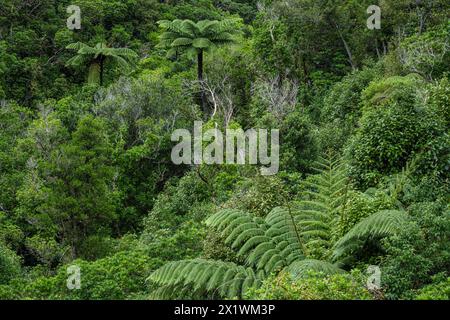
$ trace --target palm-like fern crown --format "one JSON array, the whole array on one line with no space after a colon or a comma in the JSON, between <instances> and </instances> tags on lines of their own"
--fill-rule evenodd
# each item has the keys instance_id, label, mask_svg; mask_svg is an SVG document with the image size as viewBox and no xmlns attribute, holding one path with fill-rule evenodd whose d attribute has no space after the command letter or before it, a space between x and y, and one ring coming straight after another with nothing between
<instances>
[{"instance_id":1,"label":"palm-like fern crown","mask_svg":"<svg viewBox=\"0 0 450 320\"><path fill-rule=\"evenodd\" d=\"M163 20L158 22L164 31L160 38L159 48L164 48L169 49L167 55L171 56L180 50L190 53L196 53L200 51L206 51L218 45L230 43L234 41L233 35L237 33L234 21L232 20L214 21L206 20L200 21L196 23L190 20L181 20L177 19L173 21Z\"/></svg>"},{"instance_id":2,"label":"palm-like fern crown","mask_svg":"<svg viewBox=\"0 0 450 320\"><path fill-rule=\"evenodd\" d=\"M137 54L132 50L128 48L113 48L109 47L104 43L98 43L93 47L92 47L80 42L67 45L66 49L75 50L77 51L77 55L76 55L67 61L67 65L80 65L88 63L99 58L110 58L116 62L120 67L125 69L129 67L129 61L133 59L133 58L137 58Z\"/></svg>"},{"instance_id":3,"label":"palm-like fern crown","mask_svg":"<svg viewBox=\"0 0 450 320\"><path fill-rule=\"evenodd\" d=\"M223 210L211 216L205 223L220 233L225 243L235 250L242 261L242 265L230 262L199 259L171 262L154 272L149 279L158 285L159 289L154 292L154 297L162 297L166 294L185 292L194 293L202 296L234 298L242 296L249 287L258 287L267 276L281 271L288 272L294 279L305 276L311 270L318 271L329 274L345 272L337 266L368 238L380 238L397 232L407 220L406 213L398 211L382 211L368 217L356 225L343 237L336 242L332 241L332 230L339 217L339 208L345 204L345 197L348 184L342 162L334 159L322 160L318 168L319 173L307 182L308 190L304 194L308 197L298 202L295 209L275 208L265 219L237 210ZM324 245L329 252L326 260L311 259L308 255L308 249L315 244Z\"/></svg>"}]
</instances>

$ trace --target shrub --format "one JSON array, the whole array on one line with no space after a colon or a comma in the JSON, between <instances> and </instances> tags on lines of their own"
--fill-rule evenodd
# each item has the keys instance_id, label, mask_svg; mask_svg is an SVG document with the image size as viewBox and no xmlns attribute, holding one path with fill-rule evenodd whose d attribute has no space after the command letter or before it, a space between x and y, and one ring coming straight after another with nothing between
<instances>
[{"instance_id":1,"label":"shrub","mask_svg":"<svg viewBox=\"0 0 450 320\"><path fill-rule=\"evenodd\" d=\"M361 101L362 103L361 95L363 91L377 76L377 71L372 68L366 68L361 71L355 72L345 77L339 82L334 85L324 99L323 106L321 112L322 116L321 117L323 121L328 122L339 119L343 120L346 119L352 119L353 121L357 121L361 114Z\"/></svg>"},{"instance_id":2,"label":"shrub","mask_svg":"<svg viewBox=\"0 0 450 320\"><path fill-rule=\"evenodd\" d=\"M446 122L447 128L449 128L450 122L450 85L448 77L444 77L437 84L431 87L429 105L431 109L435 112Z\"/></svg>"},{"instance_id":3,"label":"shrub","mask_svg":"<svg viewBox=\"0 0 450 320\"><path fill-rule=\"evenodd\" d=\"M141 298L145 296L146 292L145 278L157 262L151 259L142 251L136 250L132 252L120 252L112 256L92 262L88 262L81 260L75 260L69 265L75 265L80 268L81 276L81 289L68 290L67 285L68 274L67 269L68 265L61 266L54 277L39 277L24 286L24 292L21 293L21 299L39 299L86 300L109 300Z\"/></svg>"},{"instance_id":4,"label":"shrub","mask_svg":"<svg viewBox=\"0 0 450 320\"><path fill-rule=\"evenodd\" d=\"M443 132L442 120L419 104L417 89L418 83L411 77L394 77L378 82L373 83L364 91L364 112L360 122L360 127L355 135L351 140L346 151L347 156L350 161L350 175L361 185L367 187L378 183L382 175L388 175L400 171L412 157L422 149L424 145Z\"/></svg>"},{"instance_id":5,"label":"shrub","mask_svg":"<svg viewBox=\"0 0 450 320\"><path fill-rule=\"evenodd\" d=\"M274 208L282 205L286 202L287 192L286 188L282 180L278 177L264 176L257 176L243 182L235 191L235 195L225 204L225 207L234 208L253 213L255 216L264 217Z\"/></svg>"},{"instance_id":6,"label":"shrub","mask_svg":"<svg viewBox=\"0 0 450 320\"><path fill-rule=\"evenodd\" d=\"M431 277L443 270L450 270L450 212L447 203L433 202L435 203L417 203L408 208L408 212L411 218L409 225L405 227L396 235L392 236L385 241L385 247L387 254L383 260L382 269L382 283L386 293L386 298L391 299L409 299L414 297L414 291L431 282Z\"/></svg>"},{"instance_id":7,"label":"shrub","mask_svg":"<svg viewBox=\"0 0 450 320\"><path fill-rule=\"evenodd\" d=\"M12 279L20 274L21 270L20 258L11 250L4 245L0 241L0 285L9 283L8 282Z\"/></svg>"},{"instance_id":8,"label":"shrub","mask_svg":"<svg viewBox=\"0 0 450 320\"><path fill-rule=\"evenodd\" d=\"M371 294L364 286L365 282L361 272L356 269L349 274L342 274L326 275L319 273L312 273L307 277L293 282L287 273L282 273L277 277L266 280L260 289L250 289L247 293L246 298L260 300L367 300L371 299Z\"/></svg>"},{"instance_id":9,"label":"shrub","mask_svg":"<svg viewBox=\"0 0 450 320\"><path fill-rule=\"evenodd\" d=\"M302 113L297 111L288 115L281 125L280 130L280 169L286 171L291 172L310 173L310 167L317 158L318 152L317 142L313 133L313 127L311 124L311 119Z\"/></svg>"},{"instance_id":10,"label":"shrub","mask_svg":"<svg viewBox=\"0 0 450 320\"><path fill-rule=\"evenodd\" d=\"M424 287L417 292L416 300L450 300L450 277L445 278L444 276L442 280L439 280L440 277L434 277L434 283Z\"/></svg>"}]
</instances>

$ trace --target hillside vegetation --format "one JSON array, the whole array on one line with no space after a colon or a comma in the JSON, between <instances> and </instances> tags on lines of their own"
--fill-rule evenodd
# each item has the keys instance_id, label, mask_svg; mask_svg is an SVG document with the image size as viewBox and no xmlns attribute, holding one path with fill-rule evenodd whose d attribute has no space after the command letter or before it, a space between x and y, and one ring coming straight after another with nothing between
<instances>
[{"instance_id":1,"label":"hillside vegetation","mask_svg":"<svg viewBox=\"0 0 450 320\"><path fill-rule=\"evenodd\" d=\"M0 0L0 299L450 299L450 1L441 0L285 0L76 0ZM193 130L194 121L203 121L204 129L280 129L280 166L277 175L261 176L259 165L213 164L175 165L171 159L175 129ZM369 29L367 8L375 4L381 8L381 29ZM68 29L69 5L80 6L81 29ZM71 265L81 270L80 288L70 288Z\"/></svg>"}]
</instances>

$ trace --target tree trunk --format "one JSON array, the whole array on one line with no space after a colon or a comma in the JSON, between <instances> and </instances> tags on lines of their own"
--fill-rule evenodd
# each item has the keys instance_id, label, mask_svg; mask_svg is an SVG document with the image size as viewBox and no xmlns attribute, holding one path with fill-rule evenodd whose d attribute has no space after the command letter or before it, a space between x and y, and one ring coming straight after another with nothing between
<instances>
[{"instance_id":1,"label":"tree trunk","mask_svg":"<svg viewBox=\"0 0 450 320\"><path fill-rule=\"evenodd\" d=\"M203 81L203 50L199 50L197 58L198 58L198 79L200 82Z\"/></svg>"},{"instance_id":2,"label":"tree trunk","mask_svg":"<svg viewBox=\"0 0 450 320\"><path fill-rule=\"evenodd\" d=\"M207 115L206 105L206 101L205 94L203 86L203 50L200 50L198 53L197 57L198 61L198 79L200 86L200 103L205 116Z\"/></svg>"},{"instance_id":3,"label":"tree trunk","mask_svg":"<svg viewBox=\"0 0 450 320\"><path fill-rule=\"evenodd\" d=\"M350 64L353 71L355 71L357 68L355 63L353 57L351 50L348 44L343 35L339 25L334 21L333 22L333 23L343 44L347 54L349 63Z\"/></svg>"}]
</instances>

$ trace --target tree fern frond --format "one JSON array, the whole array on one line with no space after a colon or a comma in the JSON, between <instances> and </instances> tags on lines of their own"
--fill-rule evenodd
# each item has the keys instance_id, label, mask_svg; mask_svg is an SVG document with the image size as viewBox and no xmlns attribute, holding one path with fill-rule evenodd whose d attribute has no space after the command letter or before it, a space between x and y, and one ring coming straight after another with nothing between
<instances>
[{"instance_id":1,"label":"tree fern frond","mask_svg":"<svg viewBox=\"0 0 450 320\"><path fill-rule=\"evenodd\" d=\"M71 58L66 62L66 66L80 66L86 64L88 60L86 56L81 55L77 55Z\"/></svg>"},{"instance_id":2,"label":"tree fern frond","mask_svg":"<svg viewBox=\"0 0 450 320\"><path fill-rule=\"evenodd\" d=\"M326 212L315 210L308 209L308 210L303 209L296 215L296 219L298 223L302 220L315 219L315 220L324 221L328 221L330 218L329 214Z\"/></svg>"},{"instance_id":3,"label":"tree fern frond","mask_svg":"<svg viewBox=\"0 0 450 320\"><path fill-rule=\"evenodd\" d=\"M76 50L77 51L81 49L82 48L87 47L89 46L81 42L75 42L77 43L72 43L66 46L66 49L72 50Z\"/></svg>"},{"instance_id":4,"label":"tree fern frond","mask_svg":"<svg viewBox=\"0 0 450 320\"><path fill-rule=\"evenodd\" d=\"M184 20L182 23L182 30L187 33L193 37L195 37L202 33L197 23L194 22L190 20Z\"/></svg>"},{"instance_id":5,"label":"tree fern frond","mask_svg":"<svg viewBox=\"0 0 450 320\"><path fill-rule=\"evenodd\" d=\"M330 233L329 231L317 230L308 230L300 232L302 235L306 240L311 241L310 239L320 238L323 239L330 239L331 237Z\"/></svg>"},{"instance_id":6,"label":"tree fern frond","mask_svg":"<svg viewBox=\"0 0 450 320\"><path fill-rule=\"evenodd\" d=\"M89 55L95 55L99 53L100 52L99 49L90 47L88 46L84 46L86 47L83 47L78 50L78 54Z\"/></svg>"},{"instance_id":7,"label":"tree fern frond","mask_svg":"<svg viewBox=\"0 0 450 320\"><path fill-rule=\"evenodd\" d=\"M257 262L256 267L257 270L264 270L265 267L270 259L272 259L273 256L278 255L279 250L275 249L269 249L264 253L262 254ZM282 257L280 256L279 256L280 258Z\"/></svg>"},{"instance_id":8,"label":"tree fern frond","mask_svg":"<svg viewBox=\"0 0 450 320\"><path fill-rule=\"evenodd\" d=\"M273 243L269 241L264 241L266 242L262 242L255 247L253 251L249 254L246 260L248 265L253 265L260 261L261 257L270 250L273 250L277 247Z\"/></svg>"},{"instance_id":9,"label":"tree fern frond","mask_svg":"<svg viewBox=\"0 0 450 320\"><path fill-rule=\"evenodd\" d=\"M167 38L165 39L160 39L159 43L156 46L156 48L166 49L171 47L170 46L175 39L171 38Z\"/></svg>"},{"instance_id":10,"label":"tree fern frond","mask_svg":"<svg viewBox=\"0 0 450 320\"><path fill-rule=\"evenodd\" d=\"M200 49L206 49L212 47L214 44L209 39L205 38L196 38L191 42L194 47Z\"/></svg>"},{"instance_id":11,"label":"tree fern frond","mask_svg":"<svg viewBox=\"0 0 450 320\"><path fill-rule=\"evenodd\" d=\"M324 211L327 212L331 211L332 208L326 203L318 201L312 200L303 200L297 202L297 205L305 208L306 209L316 208Z\"/></svg>"},{"instance_id":12,"label":"tree fern frond","mask_svg":"<svg viewBox=\"0 0 450 320\"><path fill-rule=\"evenodd\" d=\"M309 243L320 243L326 248L331 248L332 232L340 213L341 207L345 201L348 188L348 179L345 173L345 169L341 160L335 157L331 157L327 159L321 157L316 164L316 171L320 173L310 177L303 183L307 188L301 200L295 203L296 207L299 212L296 217L302 239L304 239Z\"/></svg>"},{"instance_id":13,"label":"tree fern frond","mask_svg":"<svg viewBox=\"0 0 450 320\"><path fill-rule=\"evenodd\" d=\"M361 221L357 224L335 244L334 249L333 258L336 260L342 256L347 250L344 250L349 243L359 240L363 240L371 238L380 238L395 234L407 223L408 219L407 212L395 210L384 210L370 216Z\"/></svg>"},{"instance_id":14,"label":"tree fern frond","mask_svg":"<svg viewBox=\"0 0 450 320\"><path fill-rule=\"evenodd\" d=\"M202 291L206 292L218 290L223 296L231 298L237 295L240 296L242 291L242 286L245 282L247 286L250 283L257 283L257 277L253 270L239 266L233 263L227 262L199 259L186 260L168 263L151 274L148 279L159 285L164 287L187 286L191 286L196 291ZM244 281L250 276L251 280Z\"/></svg>"},{"instance_id":15,"label":"tree fern frond","mask_svg":"<svg viewBox=\"0 0 450 320\"><path fill-rule=\"evenodd\" d=\"M279 242L285 240L289 241L289 244L295 244L297 250L302 251L302 245L300 237L295 221L295 217L289 210L284 208L279 207L272 210L265 219L266 223L271 227L266 231L266 235L270 236L275 242Z\"/></svg>"},{"instance_id":16,"label":"tree fern frond","mask_svg":"<svg viewBox=\"0 0 450 320\"><path fill-rule=\"evenodd\" d=\"M113 56L113 59L117 64L120 68L127 70L131 67L130 66L129 64L126 60L119 56Z\"/></svg>"},{"instance_id":17,"label":"tree fern frond","mask_svg":"<svg viewBox=\"0 0 450 320\"><path fill-rule=\"evenodd\" d=\"M259 227L256 223L252 221L248 222L247 217L242 217L237 219L236 219L225 228L222 232L222 236L224 236L228 235L225 240L225 244L230 244L234 242L238 237L238 236L246 230L251 229L255 229Z\"/></svg>"},{"instance_id":18,"label":"tree fern frond","mask_svg":"<svg viewBox=\"0 0 450 320\"><path fill-rule=\"evenodd\" d=\"M193 40L190 38L185 38L179 37L181 38L176 38L171 44L172 47L178 47L189 46L193 44Z\"/></svg>"},{"instance_id":19,"label":"tree fern frond","mask_svg":"<svg viewBox=\"0 0 450 320\"><path fill-rule=\"evenodd\" d=\"M267 262L264 267L264 271L268 274L269 274L278 268L282 268L284 265L283 257L279 254L278 253L276 254L271 256L269 260Z\"/></svg>"},{"instance_id":20,"label":"tree fern frond","mask_svg":"<svg viewBox=\"0 0 450 320\"><path fill-rule=\"evenodd\" d=\"M201 34L205 33L207 30L215 27L219 25L219 21L215 20L212 21L208 20L198 21L197 25Z\"/></svg>"},{"instance_id":21,"label":"tree fern frond","mask_svg":"<svg viewBox=\"0 0 450 320\"><path fill-rule=\"evenodd\" d=\"M240 252L241 251L246 252L251 248L263 242L268 241L271 239L267 237L266 237L261 229L249 229L251 230L246 230L238 236L235 240L232 245L232 248L235 249L241 246Z\"/></svg>"},{"instance_id":22,"label":"tree fern frond","mask_svg":"<svg viewBox=\"0 0 450 320\"><path fill-rule=\"evenodd\" d=\"M331 228L330 227L329 223L326 223L319 220L303 220L299 222L300 227L301 226L303 226L302 230L308 231L309 230L322 230L325 232L329 232Z\"/></svg>"}]
</instances>

